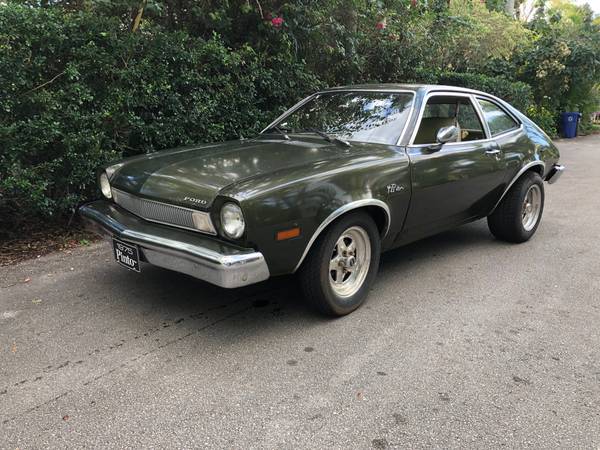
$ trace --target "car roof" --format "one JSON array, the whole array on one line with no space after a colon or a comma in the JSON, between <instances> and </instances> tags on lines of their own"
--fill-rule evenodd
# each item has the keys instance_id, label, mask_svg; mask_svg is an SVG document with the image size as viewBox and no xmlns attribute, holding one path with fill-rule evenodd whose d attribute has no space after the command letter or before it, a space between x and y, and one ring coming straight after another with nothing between
<instances>
[{"instance_id":1,"label":"car roof","mask_svg":"<svg viewBox=\"0 0 600 450\"><path fill-rule=\"evenodd\" d=\"M417 84L405 84L385 83L383 84L362 84L342 86L324 89L320 92L343 91L361 90L380 91L423 91L426 93L436 91L442 91L459 92L477 94L491 96L490 94L480 91L461 87L445 85Z\"/></svg>"}]
</instances>

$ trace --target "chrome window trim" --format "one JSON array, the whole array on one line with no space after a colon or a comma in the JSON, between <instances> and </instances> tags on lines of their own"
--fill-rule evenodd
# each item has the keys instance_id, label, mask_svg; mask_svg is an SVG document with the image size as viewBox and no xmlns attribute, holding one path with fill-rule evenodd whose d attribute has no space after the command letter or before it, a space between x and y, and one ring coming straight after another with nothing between
<instances>
[{"instance_id":1,"label":"chrome window trim","mask_svg":"<svg viewBox=\"0 0 600 450\"><path fill-rule=\"evenodd\" d=\"M411 119L414 113L416 100L416 93L414 93L410 108L408 117L406 121L402 131L396 143L396 146L400 146L401 141L402 142L409 125Z\"/></svg>"},{"instance_id":2,"label":"chrome window trim","mask_svg":"<svg viewBox=\"0 0 600 450\"><path fill-rule=\"evenodd\" d=\"M473 107L477 113L478 117L482 124L484 133L486 134L486 138L484 139L456 142L452 142L444 144L444 147L448 146L469 144L476 143L480 143L493 140L490 136L485 121L474 103L474 94L465 92L455 91L434 91L426 94L422 102L416 124L413 130L408 146L411 147L420 147L434 144L436 143L422 144L413 144L422 119L427 102L432 97L439 96L462 97L469 98Z\"/></svg>"},{"instance_id":3,"label":"chrome window trim","mask_svg":"<svg viewBox=\"0 0 600 450\"><path fill-rule=\"evenodd\" d=\"M521 168L517 173L512 179L492 209L490 215L496 209L507 193L517 180L528 170L533 167L538 166L538 165L542 167L542 172L545 173L545 163L540 160L534 160L536 161L531 161L523 166Z\"/></svg>"},{"instance_id":4,"label":"chrome window trim","mask_svg":"<svg viewBox=\"0 0 600 450\"><path fill-rule=\"evenodd\" d=\"M384 144L379 142L359 141L353 141L356 142L362 142L375 144L399 146L403 138L413 114L416 98L416 91L407 89L388 89L350 88L348 89L328 89L315 93L299 102L293 106L281 115L260 132L261 134L287 117L313 98L321 94L334 93L360 92L385 93L407 93L412 95L411 104L408 111L408 115L400 135L395 144Z\"/></svg>"},{"instance_id":5,"label":"chrome window trim","mask_svg":"<svg viewBox=\"0 0 600 450\"><path fill-rule=\"evenodd\" d=\"M485 117L482 109L475 95L471 94L471 101L477 113L481 123L484 128L485 136L486 134L487 140L488 140L492 139L491 130L490 132L489 125L485 119Z\"/></svg>"},{"instance_id":6,"label":"chrome window trim","mask_svg":"<svg viewBox=\"0 0 600 450\"><path fill-rule=\"evenodd\" d=\"M126 208L117 202L113 193L113 202L132 214L144 220L155 223L187 230L194 231L198 233L216 236L217 232L210 216L210 213L206 211L202 211L171 204L139 197L135 195L118 189L112 188L112 191L117 193L117 195L125 195L131 197L136 197L141 200L172 208L188 211L192 214L202 214L208 216L209 222L212 228L212 231L206 231L169 222L166 222L141 216Z\"/></svg>"},{"instance_id":7,"label":"chrome window trim","mask_svg":"<svg viewBox=\"0 0 600 450\"><path fill-rule=\"evenodd\" d=\"M504 137L506 135L522 131L524 126L514 129L491 138L469 141L453 142L445 143L443 147L451 146L466 145L464 144L479 143L493 142L499 137ZM414 144L407 147L412 148L418 148L432 144Z\"/></svg>"},{"instance_id":8,"label":"chrome window trim","mask_svg":"<svg viewBox=\"0 0 600 450\"><path fill-rule=\"evenodd\" d=\"M363 199L361 200L357 200L344 205L332 212L319 226L310 239L299 261L293 270L294 274L301 265L313 244L324 229L337 218L346 213L355 209L367 206L377 206L385 211L387 219L382 238L386 236L389 231L391 220L391 213L388 205L383 201L376 199Z\"/></svg>"},{"instance_id":9,"label":"chrome window trim","mask_svg":"<svg viewBox=\"0 0 600 450\"><path fill-rule=\"evenodd\" d=\"M295 111L314 97L318 95L321 92L317 92L301 100L294 105L279 116L263 129L259 134L262 134L270 128Z\"/></svg>"},{"instance_id":10,"label":"chrome window trim","mask_svg":"<svg viewBox=\"0 0 600 450\"><path fill-rule=\"evenodd\" d=\"M522 131L524 128L523 124L521 124L518 128L514 128L498 134L492 137L491 139L496 139L500 137L504 137L508 135Z\"/></svg>"}]
</instances>

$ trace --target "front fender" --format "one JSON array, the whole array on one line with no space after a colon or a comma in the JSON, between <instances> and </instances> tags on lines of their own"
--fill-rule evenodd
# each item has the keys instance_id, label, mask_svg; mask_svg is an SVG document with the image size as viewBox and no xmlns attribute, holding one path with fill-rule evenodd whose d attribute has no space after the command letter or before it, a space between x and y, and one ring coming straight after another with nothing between
<instances>
[{"instance_id":1,"label":"front fender","mask_svg":"<svg viewBox=\"0 0 600 450\"><path fill-rule=\"evenodd\" d=\"M410 177L409 162L405 153L398 148L387 158L369 158L361 163L346 167L337 167L332 163L324 164L316 174L271 174L260 180L253 180L251 189L247 186L239 186L239 195L228 193L240 202L247 222L247 243L263 253L272 275L292 273L296 271L323 231L339 217L359 208L377 208L384 220L380 224L383 238L387 241L402 227L410 199ZM276 240L277 232L297 227L301 230L298 237L281 241ZM399 187L397 192L389 192L392 184Z\"/></svg>"},{"instance_id":2,"label":"front fender","mask_svg":"<svg viewBox=\"0 0 600 450\"><path fill-rule=\"evenodd\" d=\"M328 216L323 219L308 241L303 252L294 269L294 272L298 270L316 240L327 227L337 219L348 213L362 208L377 209L384 219L380 229L382 239L385 239L388 235L392 218L390 208L388 204L381 200L372 198L364 198L359 200L355 200L342 206L331 212Z\"/></svg>"}]
</instances>

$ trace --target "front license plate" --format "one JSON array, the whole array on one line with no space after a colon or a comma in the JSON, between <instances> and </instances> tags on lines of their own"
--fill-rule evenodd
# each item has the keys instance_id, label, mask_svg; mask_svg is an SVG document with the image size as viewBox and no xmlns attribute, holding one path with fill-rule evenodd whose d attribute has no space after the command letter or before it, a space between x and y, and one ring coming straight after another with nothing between
<instances>
[{"instance_id":1,"label":"front license plate","mask_svg":"<svg viewBox=\"0 0 600 450\"><path fill-rule=\"evenodd\" d=\"M124 243L113 238L113 244L114 254L117 262L123 266L127 268L135 271L140 272L139 254L138 247L134 245Z\"/></svg>"}]
</instances>

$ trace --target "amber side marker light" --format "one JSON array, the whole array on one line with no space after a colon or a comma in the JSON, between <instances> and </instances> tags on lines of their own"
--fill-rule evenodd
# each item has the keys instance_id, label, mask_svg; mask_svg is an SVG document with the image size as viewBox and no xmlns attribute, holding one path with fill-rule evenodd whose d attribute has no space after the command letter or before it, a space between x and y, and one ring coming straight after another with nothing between
<instances>
[{"instance_id":1,"label":"amber side marker light","mask_svg":"<svg viewBox=\"0 0 600 450\"><path fill-rule=\"evenodd\" d=\"M290 239L296 237L300 236L300 229L301 228L298 227L294 228L277 232L277 234L276 238L278 241Z\"/></svg>"}]
</instances>

